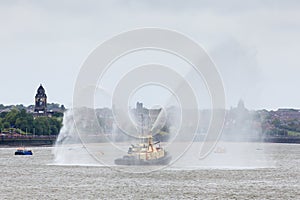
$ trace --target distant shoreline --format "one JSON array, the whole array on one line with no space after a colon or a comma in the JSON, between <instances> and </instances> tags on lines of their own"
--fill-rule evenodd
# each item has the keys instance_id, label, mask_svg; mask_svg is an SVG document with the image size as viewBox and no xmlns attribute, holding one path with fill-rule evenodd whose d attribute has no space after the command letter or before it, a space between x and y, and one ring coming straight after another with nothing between
<instances>
[{"instance_id":1,"label":"distant shoreline","mask_svg":"<svg viewBox=\"0 0 300 200\"><path fill-rule=\"evenodd\" d=\"M16 138L14 139L4 140L0 140L0 148L6 148L22 146L41 147L51 147L55 146L56 138L32 138L23 140L21 139ZM246 142L253 143L251 142L266 143L275 143L294 144L300 144L300 137L269 137L259 140L249 140L245 139L237 140L221 140L219 141L228 142ZM197 142L202 142L200 141L194 141ZM98 141L98 142L102 143L99 141Z\"/></svg>"},{"instance_id":2,"label":"distant shoreline","mask_svg":"<svg viewBox=\"0 0 300 200\"><path fill-rule=\"evenodd\" d=\"M33 137L25 137L27 138L11 137L10 138L2 137L0 139L0 147L7 146L7 147L26 146L52 146L54 145L56 141L56 137L50 136L45 136L43 137L37 136Z\"/></svg>"},{"instance_id":3,"label":"distant shoreline","mask_svg":"<svg viewBox=\"0 0 300 200\"><path fill-rule=\"evenodd\" d=\"M54 145L4 145L0 144L0 150L2 147L2 149L7 148L11 148L26 147L54 147Z\"/></svg>"},{"instance_id":4,"label":"distant shoreline","mask_svg":"<svg viewBox=\"0 0 300 200\"><path fill-rule=\"evenodd\" d=\"M266 137L268 138L264 138L264 142L267 143L283 143L296 144L300 144L300 137Z\"/></svg>"}]
</instances>

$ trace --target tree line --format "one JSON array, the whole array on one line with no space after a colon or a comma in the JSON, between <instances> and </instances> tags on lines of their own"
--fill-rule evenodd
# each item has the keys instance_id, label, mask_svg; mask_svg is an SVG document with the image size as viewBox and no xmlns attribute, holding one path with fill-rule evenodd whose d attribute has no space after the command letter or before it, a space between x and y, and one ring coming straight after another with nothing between
<instances>
[{"instance_id":1,"label":"tree line","mask_svg":"<svg viewBox=\"0 0 300 200\"><path fill-rule=\"evenodd\" d=\"M62 126L62 117L58 117L54 116L50 117L44 116L34 117L32 113L27 113L25 109L20 110L16 109L12 109L12 110L8 112L4 112L0 113L0 128L2 133L4 132L9 133L14 132L24 134L47 135L57 135L59 132Z\"/></svg>"}]
</instances>

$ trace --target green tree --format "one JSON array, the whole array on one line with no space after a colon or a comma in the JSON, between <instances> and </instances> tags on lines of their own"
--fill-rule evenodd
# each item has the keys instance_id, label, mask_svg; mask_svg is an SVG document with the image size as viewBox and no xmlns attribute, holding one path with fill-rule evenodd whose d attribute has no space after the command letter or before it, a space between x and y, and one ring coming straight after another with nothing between
<instances>
[{"instance_id":1,"label":"green tree","mask_svg":"<svg viewBox=\"0 0 300 200\"><path fill-rule=\"evenodd\" d=\"M8 112L1 112L0 114L0 118L5 118L5 116L6 116Z\"/></svg>"},{"instance_id":2,"label":"green tree","mask_svg":"<svg viewBox=\"0 0 300 200\"><path fill-rule=\"evenodd\" d=\"M35 119L34 120L33 124L35 129L35 133L38 135L42 135L49 134L49 130L50 128L48 122L47 117L38 117Z\"/></svg>"},{"instance_id":3,"label":"green tree","mask_svg":"<svg viewBox=\"0 0 300 200\"><path fill-rule=\"evenodd\" d=\"M22 131L26 131L26 128L29 126L27 122L24 118L17 118L15 125L15 127L21 129Z\"/></svg>"},{"instance_id":4,"label":"green tree","mask_svg":"<svg viewBox=\"0 0 300 200\"><path fill-rule=\"evenodd\" d=\"M4 122L3 124L3 128L6 129L10 128L10 123L8 122Z\"/></svg>"},{"instance_id":5,"label":"green tree","mask_svg":"<svg viewBox=\"0 0 300 200\"><path fill-rule=\"evenodd\" d=\"M50 127L50 134L53 135L57 135L59 132L56 126L52 125Z\"/></svg>"},{"instance_id":6,"label":"green tree","mask_svg":"<svg viewBox=\"0 0 300 200\"><path fill-rule=\"evenodd\" d=\"M279 119L275 118L271 123L272 124L276 127L280 127L281 123Z\"/></svg>"},{"instance_id":7,"label":"green tree","mask_svg":"<svg viewBox=\"0 0 300 200\"><path fill-rule=\"evenodd\" d=\"M3 126L2 117L1 119L0 117L0 129L2 132Z\"/></svg>"},{"instance_id":8,"label":"green tree","mask_svg":"<svg viewBox=\"0 0 300 200\"><path fill-rule=\"evenodd\" d=\"M52 135L57 135L59 133L59 129L60 130L62 125L60 120L57 119L59 118L51 117L53 118L48 118L49 123L50 127L50 131Z\"/></svg>"},{"instance_id":9,"label":"green tree","mask_svg":"<svg viewBox=\"0 0 300 200\"><path fill-rule=\"evenodd\" d=\"M20 129L25 132L25 130L28 134L28 132L31 133L33 132L33 118L32 114L27 113L25 109L23 109L17 114L16 118L17 117L15 124L15 127Z\"/></svg>"},{"instance_id":10,"label":"green tree","mask_svg":"<svg viewBox=\"0 0 300 200\"><path fill-rule=\"evenodd\" d=\"M18 110L14 109L12 110L6 114L5 119L5 121L9 123L10 125L10 126L14 127L15 126L16 118L17 120Z\"/></svg>"},{"instance_id":11,"label":"green tree","mask_svg":"<svg viewBox=\"0 0 300 200\"><path fill-rule=\"evenodd\" d=\"M50 135L48 134L56 135L58 134L62 126L62 117L59 113L58 117L52 116L54 117L45 117L47 116L37 117L35 119L31 113L27 113L25 109L22 109L23 105L19 105L18 108L21 108L21 110L14 109L6 113L2 112L1 114L0 112L0 129L17 128L15 129L21 130L24 132L30 133L34 133L38 135ZM58 106L56 105L54 104L54 106Z\"/></svg>"},{"instance_id":12,"label":"green tree","mask_svg":"<svg viewBox=\"0 0 300 200\"><path fill-rule=\"evenodd\" d=\"M5 106L2 104L0 104L0 109L5 109Z\"/></svg>"}]
</instances>

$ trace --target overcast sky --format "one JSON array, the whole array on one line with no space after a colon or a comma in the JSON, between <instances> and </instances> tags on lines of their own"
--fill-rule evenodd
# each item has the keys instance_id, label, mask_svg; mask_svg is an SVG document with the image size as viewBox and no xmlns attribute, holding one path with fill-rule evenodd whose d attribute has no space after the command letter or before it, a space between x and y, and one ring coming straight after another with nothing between
<instances>
[{"instance_id":1,"label":"overcast sky","mask_svg":"<svg viewBox=\"0 0 300 200\"><path fill-rule=\"evenodd\" d=\"M73 90L76 78L82 64L92 50L103 41L121 32L142 27L158 27L172 29L187 35L192 38L204 47L217 66L223 79L226 95L227 107L235 106L239 99L243 99L247 107L251 109L275 109L285 107L300 108L300 93L298 89L300 82L300 1L282 0L264 0L240 1L236 0L216 1L153 0L85 1L74 0L66 1L17 1L0 1L0 67L1 71L0 86L1 97L0 104L33 104L34 96L40 83L44 85L50 102L55 102L71 106Z\"/></svg>"}]
</instances>

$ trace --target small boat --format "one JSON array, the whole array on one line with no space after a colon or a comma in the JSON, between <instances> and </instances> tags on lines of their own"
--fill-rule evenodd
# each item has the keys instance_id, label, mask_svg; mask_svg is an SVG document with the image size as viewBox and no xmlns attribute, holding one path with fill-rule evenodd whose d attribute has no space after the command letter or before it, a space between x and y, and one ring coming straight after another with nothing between
<instances>
[{"instance_id":1,"label":"small boat","mask_svg":"<svg viewBox=\"0 0 300 200\"><path fill-rule=\"evenodd\" d=\"M217 147L214 151L214 153L226 153L226 149L223 147Z\"/></svg>"},{"instance_id":2,"label":"small boat","mask_svg":"<svg viewBox=\"0 0 300 200\"><path fill-rule=\"evenodd\" d=\"M167 151L166 151L159 145L159 141L154 143L153 144L153 139L151 135L149 136L140 138L141 141L142 142L136 145L132 145L129 148L127 155L124 155L123 158L118 158L113 162L117 165L165 165L169 164L172 158Z\"/></svg>"},{"instance_id":3,"label":"small boat","mask_svg":"<svg viewBox=\"0 0 300 200\"><path fill-rule=\"evenodd\" d=\"M15 155L33 155L32 151L30 150L28 150L24 148L19 148L15 151Z\"/></svg>"}]
</instances>

